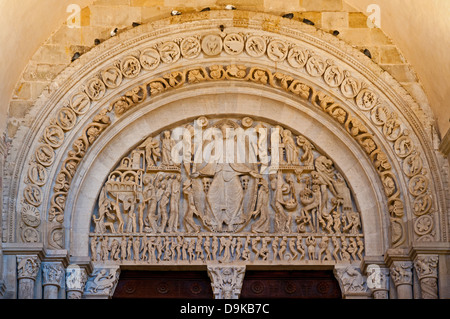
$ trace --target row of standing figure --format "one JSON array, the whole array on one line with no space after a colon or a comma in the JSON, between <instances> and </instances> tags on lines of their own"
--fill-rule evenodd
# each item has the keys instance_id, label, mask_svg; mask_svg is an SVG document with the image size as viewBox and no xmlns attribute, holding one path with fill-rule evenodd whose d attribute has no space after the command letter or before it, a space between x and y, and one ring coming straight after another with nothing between
<instances>
[{"instance_id":1,"label":"row of standing figure","mask_svg":"<svg viewBox=\"0 0 450 319\"><path fill-rule=\"evenodd\" d=\"M260 261L274 261L279 260L283 261L292 260L343 261L362 260L364 248L362 236L351 237L337 236L330 237L326 236L320 237L309 236L305 237L299 235L295 237L244 236L240 237L224 236L219 238L215 236L202 236L186 238L182 236L173 237L167 236L149 236L122 237L121 242L116 238L112 239L111 244L108 237L91 237L91 252L93 261L104 261L111 260L117 262L129 261L153 263L168 261L185 261L192 262L196 260L201 262L214 261L224 262L241 261L249 262Z\"/></svg>"}]
</instances>

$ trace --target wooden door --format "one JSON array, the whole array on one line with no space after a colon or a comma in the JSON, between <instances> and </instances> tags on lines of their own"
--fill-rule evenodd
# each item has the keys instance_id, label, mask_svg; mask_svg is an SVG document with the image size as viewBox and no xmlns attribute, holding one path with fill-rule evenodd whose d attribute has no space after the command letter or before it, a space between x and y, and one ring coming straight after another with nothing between
<instances>
[{"instance_id":1,"label":"wooden door","mask_svg":"<svg viewBox=\"0 0 450 319\"><path fill-rule=\"evenodd\" d=\"M331 271L246 271L240 299L250 298L255 299L261 298L270 299L323 299L337 299L342 297L339 286ZM213 295L211 283L206 271L122 271L113 299L212 299Z\"/></svg>"}]
</instances>

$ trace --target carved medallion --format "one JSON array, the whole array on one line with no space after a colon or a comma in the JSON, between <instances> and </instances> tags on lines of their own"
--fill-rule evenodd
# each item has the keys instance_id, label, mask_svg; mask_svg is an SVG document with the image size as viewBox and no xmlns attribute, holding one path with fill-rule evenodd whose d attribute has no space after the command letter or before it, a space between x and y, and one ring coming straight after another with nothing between
<instances>
[{"instance_id":1,"label":"carved medallion","mask_svg":"<svg viewBox=\"0 0 450 319\"><path fill-rule=\"evenodd\" d=\"M202 40L202 49L205 54L210 56L214 56L218 55L222 52L223 46L222 40L220 36L215 34L210 34L205 36Z\"/></svg>"},{"instance_id":2,"label":"carved medallion","mask_svg":"<svg viewBox=\"0 0 450 319\"><path fill-rule=\"evenodd\" d=\"M21 234L23 242L28 243L34 243L39 242L39 233L35 228L29 227L27 227L23 229Z\"/></svg>"},{"instance_id":3,"label":"carved medallion","mask_svg":"<svg viewBox=\"0 0 450 319\"><path fill-rule=\"evenodd\" d=\"M132 56L128 57L127 57L122 61L121 66L122 73L124 77L129 78L134 78L139 75L139 74L141 70L141 65L138 59Z\"/></svg>"},{"instance_id":4,"label":"carved medallion","mask_svg":"<svg viewBox=\"0 0 450 319\"><path fill-rule=\"evenodd\" d=\"M364 89L359 92L359 93L356 98L356 103L359 108L365 111L371 110L378 102L378 98L376 94L372 91L368 89Z\"/></svg>"},{"instance_id":5,"label":"carved medallion","mask_svg":"<svg viewBox=\"0 0 450 319\"><path fill-rule=\"evenodd\" d=\"M86 113L88 110L90 106L91 102L88 95L84 93L81 92L73 95L70 101L70 106L73 111L78 115L82 115Z\"/></svg>"},{"instance_id":6,"label":"carved medallion","mask_svg":"<svg viewBox=\"0 0 450 319\"><path fill-rule=\"evenodd\" d=\"M326 67L326 63L321 57L317 56L311 56L308 60L306 64L306 71L312 76L321 76L325 71Z\"/></svg>"},{"instance_id":7,"label":"carved medallion","mask_svg":"<svg viewBox=\"0 0 450 319\"><path fill-rule=\"evenodd\" d=\"M29 184L24 190L23 194L25 199L27 203L36 207L40 206L42 202L42 192L40 188L35 185L31 184Z\"/></svg>"},{"instance_id":8,"label":"carved medallion","mask_svg":"<svg viewBox=\"0 0 450 319\"><path fill-rule=\"evenodd\" d=\"M157 50L156 50L152 48L148 48L141 53L140 57L140 61L143 69L146 70L150 71L156 69L159 65L161 60L160 55Z\"/></svg>"},{"instance_id":9,"label":"carved medallion","mask_svg":"<svg viewBox=\"0 0 450 319\"><path fill-rule=\"evenodd\" d=\"M340 86L344 78L342 70L337 66L335 65L330 65L326 70L323 77L325 82L326 83L331 87L336 87Z\"/></svg>"},{"instance_id":10,"label":"carved medallion","mask_svg":"<svg viewBox=\"0 0 450 319\"><path fill-rule=\"evenodd\" d=\"M36 208L36 207L28 205L23 205L21 214L22 220L27 226L35 228L39 226L41 222L40 217L40 213Z\"/></svg>"},{"instance_id":11,"label":"carved medallion","mask_svg":"<svg viewBox=\"0 0 450 319\"><path fill-rule=\"evenodd\" d=\"M413 149L413 143L410 137L408 136L406 131L405 131L403 136L400 137L395 141L394 146L394 150L397 155L402 158L404 158L408 156L412 153Z\"/></svg>"},{"instance_id":12,"label":"carved medallion","mask_svg":"<svg viewBox=\"0 0 450 319\"><path fill-rule=\"evenodd\" d=\"M29 168L28 172L28 176L31 182L39 186L43 186L46 182L48 178L48 174L45 168L41 165L36 163L32 163Z\"/></svg>"},{"instance_id":13,"label":"carved medallion","mask_svg":"<svg viewBox=\"0 0 450 319\"><path fill-rule=\"evenodd\" d=\"M304 67L305 66L309 56L308 52L300 47L296 46L292 47L294 48L291 48L288 54L287 59L288 63L294 68L295 68L299 69Z\"/></svg>"},{"instance_id":14,"label":"carved medallion","mask_svg":"<svg viewBox=\"0 0 450 319\"><path fill-rule=\"evenodd\" d=\"M421 216L427 214L430 210L432 206L432 199L431 195L427 194L422 194L424 195L420 195L414 200L413 211L416 216Z\"/></svg>"},{"instance_id":15,"label":"carved medallion","mask_svg":"<svg viewBox=\"0 0 450 319\"><path fill-rule=\"evenodd\" d=\"M403 172L404 172L406 176L411 177L421 172L423 167L423 162L421 158L419 153L415 152L405 158L403 162Z\"/></svg>"},{"instance_id":16,"label":"carved medallion","mask_svg":"<svg viewBox=\"0 0 450 319\"><path fill-rule=\"evenodd\" d=\"M85 87L85 91L91 100L95 101L99 100L104 96L106 92L106 88L105 84L101 80L97 78L92 78L94 79L89 80L86 85Z\"/></svg>"},{"instance_id":17,"label":"carved medallion","mask_svg":"<svg viewBox=\"0 0 450 319\"><path fill-rule=\"evenodd\" d=\"M281 62L285 60L287 56L289 50L287 44L280 40L274 40L269 43L269 44L267 48L267 55L269 59L275 62Z\"/></svg>"},{"instance_id":18,"label":"carved medallion","mask_svg":"<svg viewBox=\"0 0 450 319\"><path fill-rule=\"evenodd\" d=\"M193 59L199 56L201 52L201 45L199 40L195 37L188 37L182 41L180 47L182 56L189 59Z\"/></svg>"},{"instance_id":19,"label":"carved medallion","mask_svg":"<svg viewBox=\"0 0 450 319\"><path fill-rule=\"evenodd\" d=\"M433 228L434 224L433 218L429 215L423 215L416 220L414 224L414 229L417 235L422 236L429 234Z\"/></svg>"},{"instance_id":20,"label":"carved medallion","mask_svg":"<svg viewBox=\"0 0 450 319\"><path fill-rule=\"evenodd\" d=\"M361 83L353 77L351 76L347 76L343 81L341 85L341 91L344 96L348 98L353 98L357 96L361 89Z\"/></svg>"},{"instance_id":21,"label":"carved medallion","mask_svg":"<svg viewBox=\"0 0 450 319\"><path fill-rule=\"evenodd\" d=\"M242 36L236 33L235 33L227 35L224 39L224 48L225 52L231 55L237 55L243 52L245 44L244 40Z\"/></svg>"},{"instance_id":22,"label":"carved medallion","mask_svg":"<svg viewBox=\"0 0 450 319\"><path fill-rule=\"evenodd\" d=\"M174 42L170 41L162 44L158 47L159 52L160 56L162 62L170 64L170 63L174 63L180 58L181 54L181 52L179 46Z\"/></svg>"},{"instance_id":23,"label":"carved medallion","mask_svg":"<svg viewBox=\"0 0 450 319\"><path fill-rule=\"evenodd\" d=\"M64 131L57 125L49 125L45 130L44 135L44 139L49 145L55 149L60 147L62 144L64 140Z\"/></svg>"},{"instance_id":24,"label":"carved medallion","mask_svg":"<svg viewBox=\"0 0 450 319\"><path fill-rule=\"evenodd\" d=\"M64 107L65 108L61 108L57 115L56 119L57 123L64 131L68 131L72 129L75 125L77 121L77 117L75 113L72 109Z\"/></svg>"},{"instance_id":25,"label":"carved medallion","mask_svg":"<svg viewBox=\"0 0 450 319\"><path fill-rule=\"evenodd\" d=\"M423 175L417 175L410 179L409 184L409 189L410 193L414 196L418 196L423 194L428 188L428 184L429 182L427 178Z\"/></svg>"},{"instance_id":26,"label":"carved medallion","mask_svg":"<svg viewBox=\"0 0 450 319\"><path fill-rule=\"evenodd\" d=\"M46 144L41 144L37 149L35 153L36 161L46 167L50 166L53 164L55 155L54 153L54 149L48 145Z\"/></svg>"},{"instance_id":27,"label":"carved medallion","mask_svg":"<svg viewBox=\"0 0 450 319\"><path fill-rule=\"evenodd\" d=\"M122 82L123 78L122 73L117 67L111 66L113 67L109 67L101 72L102 79L106 86L109 88L113 89L119 87Z\"/></svg>"},{"instance_id":28,"label":"carved medallion","mask_svg":"<svg viewBox=\"0 0 450 319\"><path fill-rule=\"evenodd\" d=\"M247 54L253 57L258 57L262 56L266 53L267 45L265 40L260 36L250 36L247 40L245 46Z\"/></svg>"}]
</instances>

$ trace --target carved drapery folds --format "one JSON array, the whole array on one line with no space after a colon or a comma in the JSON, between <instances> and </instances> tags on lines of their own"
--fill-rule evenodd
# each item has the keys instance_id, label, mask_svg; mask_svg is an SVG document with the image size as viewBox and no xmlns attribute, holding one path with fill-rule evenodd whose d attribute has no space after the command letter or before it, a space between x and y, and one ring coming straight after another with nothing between
<instances>
[{"instance_id":1,"label":"carved drapery folds","mask_svg":"<svg viewBox=\"0 0 450 319\"><path fill-rule=\"evenodd\" d=\"M208 266L208 275L210 278L214 296L215 299L239 299L241 293L246 267L244 266L223 266L217 265L215 266Z\"/></svg>"},{"instance_id":2,"label":"carved drapery folds","mask_svg":"<svg viewBox=\"0 0 450 319\"><path fill-rule=\"evenodd\" d=\"M90 240L92 261L137 264L203 264L211 261L253 263L330 263L359 261L363 259L364 243L361 220L349 188L341 173L336 170L332 161L315 149L314 145L303 136L294 134L288 129L255 121L248 117L241 119L209 119L202 117L193 122L149 137L128 154L110 174L100 193L97 210L93 213Z\"/></svg>"}]
</instances>

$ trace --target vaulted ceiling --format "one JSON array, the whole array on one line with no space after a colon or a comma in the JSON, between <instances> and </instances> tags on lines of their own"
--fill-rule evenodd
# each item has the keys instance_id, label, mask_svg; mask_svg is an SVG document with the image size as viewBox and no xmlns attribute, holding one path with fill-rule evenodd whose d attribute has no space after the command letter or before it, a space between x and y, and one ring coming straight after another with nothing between
<instances>
[{"instance_id":1,"label":"vaulted ceiling","mask_svg":"<svg viewBox=\"0 0 450 319\"><path fill-rule=\"evenodd\" d=\"M450 129L450 87L448 80L450 76L450 67L448 51L450 47L450 0L344 0L350 5L362 12L368 14L367 7L371 4L378 4L381 10L381 28L393 41L397 45L416 72L419 79L423 86L437 122L441 137ZM11 98L16 84L30 59L37 50L50 36L54 32L60 28L70 14L65 11L69 4L78 4L81 8L90 5L95 0L0 0L0 7L0 58L2 69L0 76L0 132L5 131L9 102ZM274 0L265 0L265 3Z\"/></svg>"}]
</instances>

